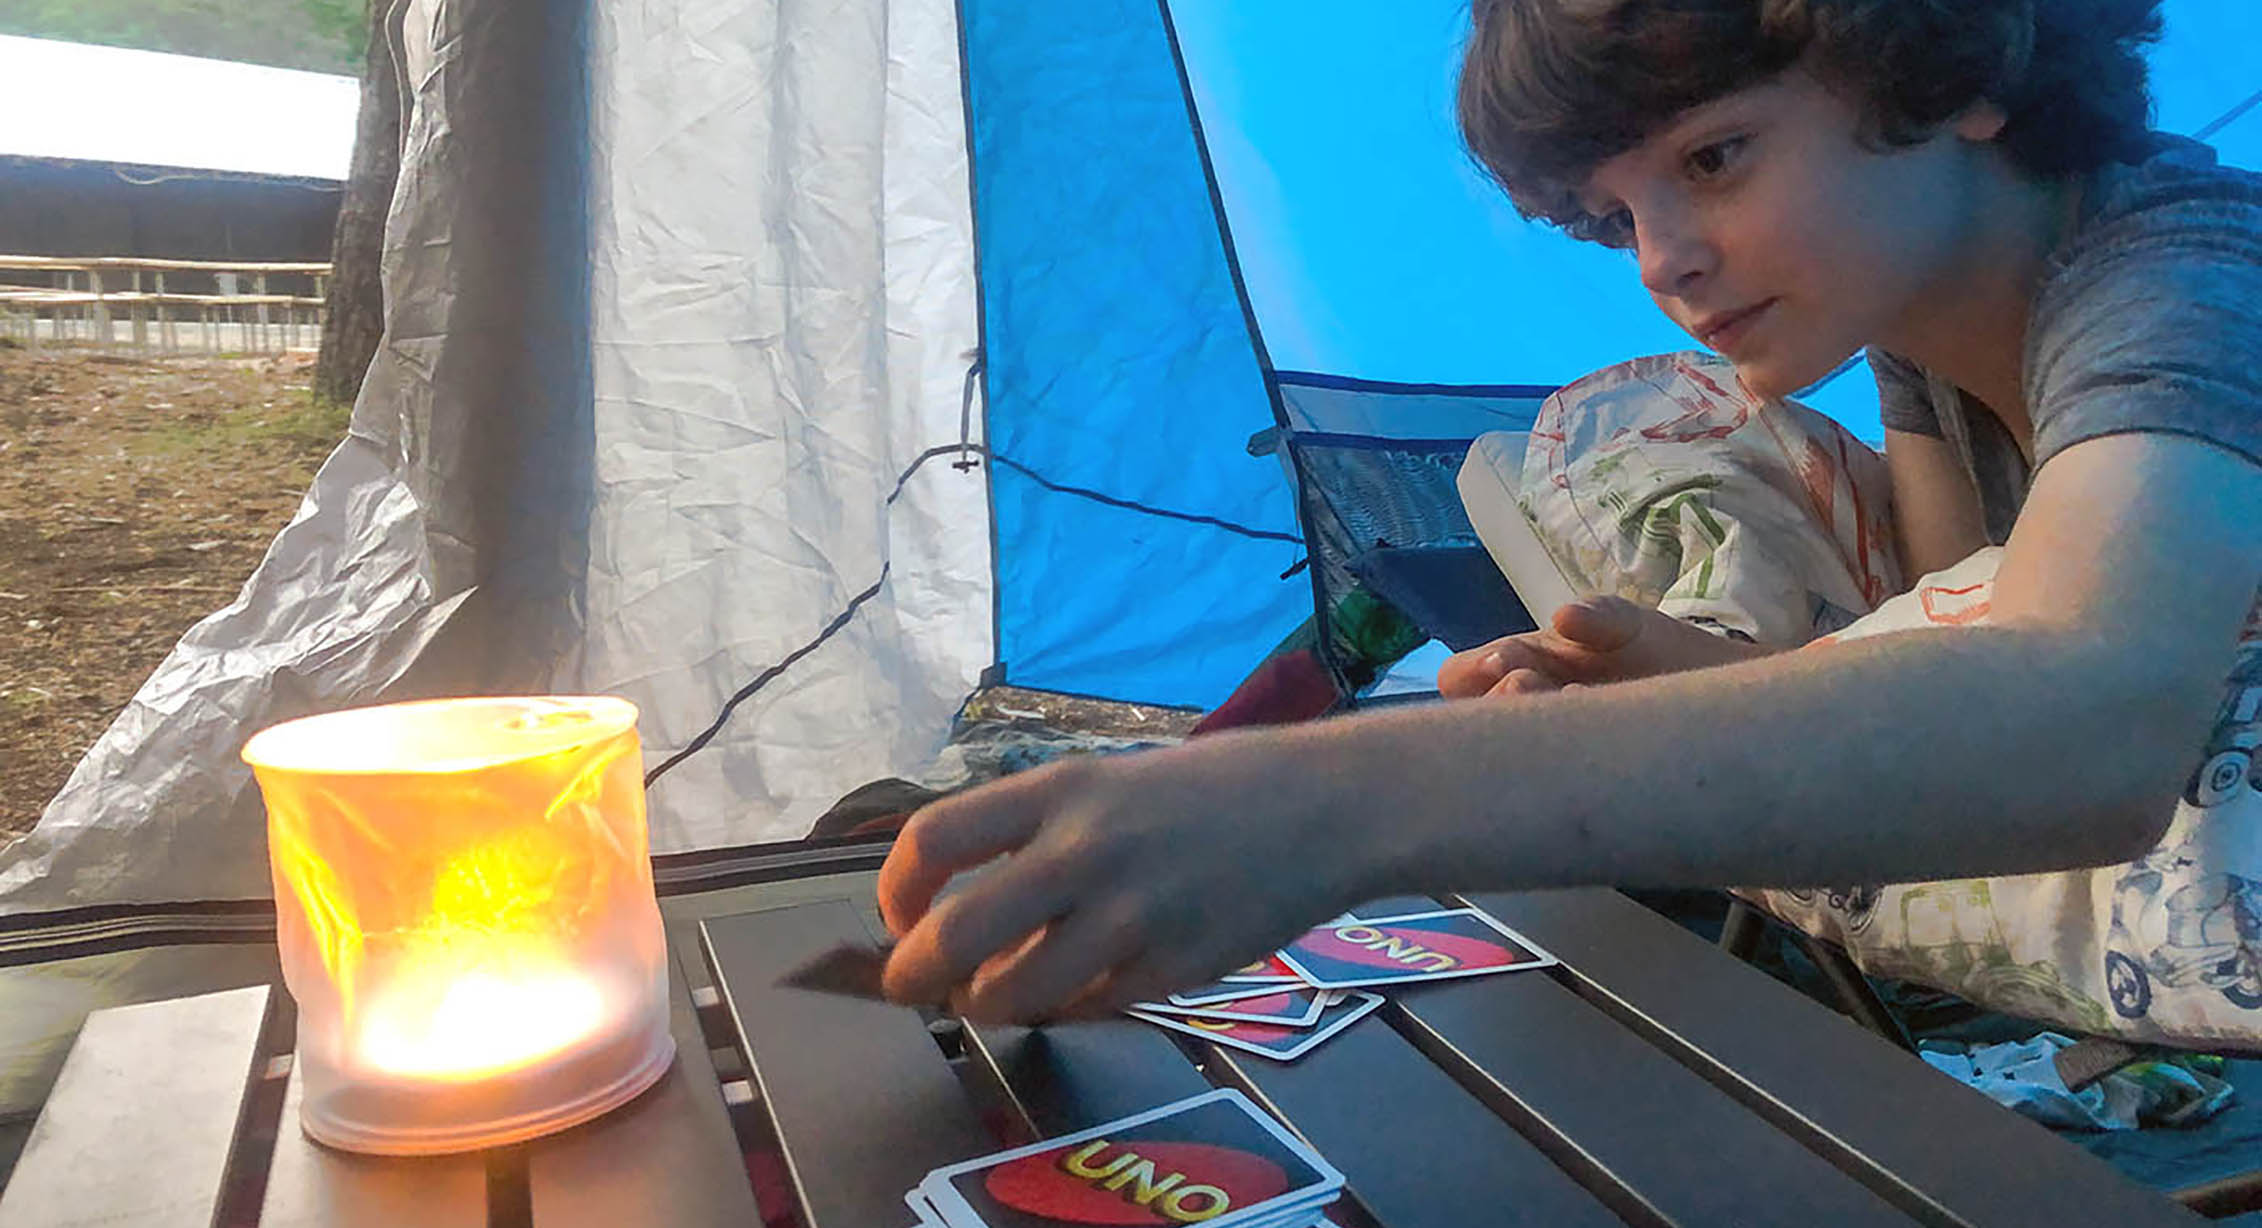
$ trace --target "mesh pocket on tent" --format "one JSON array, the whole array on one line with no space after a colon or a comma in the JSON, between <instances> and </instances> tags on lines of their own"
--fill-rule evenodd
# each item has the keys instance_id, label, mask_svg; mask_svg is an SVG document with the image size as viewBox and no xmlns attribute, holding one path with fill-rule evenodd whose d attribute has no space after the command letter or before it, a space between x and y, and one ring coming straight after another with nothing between
<instances>
[{"instance_id":1,"label":"mesh pocket on tent","mask_svg":"<svg viewBox=\"0 0 2262 1228\"><path fill-rule=\"evenodd\" d=\"M1547 390L1393 385L1282 373L1279 378L1285 428L1277 434L1296 493L1312 571L1318 646L1340 692L1349 698L1372 680L1375 663L1346 648L1357 632L1340 621L1346 600L1361 591L1382 599L1428 636L1457 650L1534 626L1480 543L1461 503L1455 479L1474 437L1490 430L1526 430Z\"/></svg>"}]
</instances>

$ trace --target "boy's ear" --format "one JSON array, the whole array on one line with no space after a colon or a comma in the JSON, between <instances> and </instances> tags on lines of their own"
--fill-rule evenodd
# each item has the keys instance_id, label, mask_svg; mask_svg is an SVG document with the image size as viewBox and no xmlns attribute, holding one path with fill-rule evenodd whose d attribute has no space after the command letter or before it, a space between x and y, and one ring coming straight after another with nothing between
<instances>
[{"instance_id":1,"label":"boy's ear","mask_svg":"<svg viewBox=\"0 0 2262 1228\"><path fill-rule=\"evenodd\" d=\"M1968 141L1979 142L1991 141L2000 135L2007 123L2007 112L1996 103L1982 98L1950 120L1950 129L1958 136Z\"/></svg>"}]
</instances>

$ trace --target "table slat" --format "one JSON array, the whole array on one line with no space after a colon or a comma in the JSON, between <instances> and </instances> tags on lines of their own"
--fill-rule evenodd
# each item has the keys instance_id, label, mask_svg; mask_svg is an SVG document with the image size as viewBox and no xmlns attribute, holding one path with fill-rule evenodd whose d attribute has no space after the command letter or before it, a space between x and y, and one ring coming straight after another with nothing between
<instances>
[{"instance_id":1,"label":"table slat","mask_svg":"<svg viewBox=\"0 0 2262 1228\"><path fill-rule=\"evenodd\" d=\"M1128 1019L1089 1022L1035 1029L966 1025L967 1055L991 1072L1024 1126L1039 1138L1065 1134L1213 1090L1211 1085L1162 1030Z\"/></svg>"},{"instance_id":2,"label":"table slat","mask_svg":"<svg viewBox=\"0 0 2262 1228\"><path fill-rule=\"evenodd\" d=\"M670 970L671 1029L678 1045L675 1064L661 1081L631 1103L581 1127L529 1145L528 1168L532 1217L538 1228L608 1228L635 1223L665 1224L672 1228L746 1228L761 1222L746 1169L697 1019L681 966Z\"/></svg>"},{"instance_id":3,"label":"table slat","mask_svg":"<svg viewBox=\"0 0 2262 1228\"><path fill-rule=\"evenodd\" d=\"M87 1017L0 1199L0 1226L7 1228L208 1228L217 1208L244 1103L260 1060L259 1043L272 1003L269 987L255 986L215 994L95 1011Z\"/></svg>"},{"instance_id":4,"label":"table slat","mask_svg":"<svg viewBox=\"0 0 2262 1228\"><path fill-rule=\"evenodd\" d=\"M260 1228L394 1228L411 1223L421 1228L487 1228L486 1164L481 1153L426 1157L374 1157L334 1150L308 1139L300 1126L301 1088L299 1071L292 1069L259 1221Z\"/></svg>"},{"instance_id":5,"label":"table slat","mask_svg":"<svg viewBox=\"0 0 2262 1228\"><path fill-rule=\"evenodd\" d=\"M2127 1228L2194 1224L2197 1217L1987 1099L1614 891L1584 890L1477 896L1471 902L1534 939L1565 961L1581 991L1654 1035L1649 1039L1855 1177L1910 1212L1973 1226L2094 1223Z\"/></svg>"},{"instance_id":6,"label":"table slat","mask_svg":"<svg viewBox=\"0 0 2262 1228\"><path fill-rule=\"evenodd\" d=\"M778 977L840 942L870 937L855 903L831 900L708 920L701 924L703 946L801 1198L806 1228L881 1228L913 1219L900 1196L937 1166L996 1150L997 1142L982 1128L956 1077L915 1013L891 1005L780 987Z\"/></svg>"},{"instance_id":7,"label":"table slat","mask_svg":"<svg viewBox=\"0 0 2262 1228\"><path fill-rule=\"evenodd\" d=\"M1210 1069L1249 1091L1345 1173L1352 1193L1386 1228L1459 1228L1479 1224L1492 1228L1623 1228L1622 1221L1498 1116L1480 1103L1388 1026L1377 1011L1290 1064L1208 1044Z\"/></svg>"},{"instance_id":8,"label":"table slat","mask_svg":"<svg viewBox=\"0 0 2262 1228\"><path fill-rule=\"evenodd\" d=\"M1534 1116L1668 1220L1688 1224L1735 1223L1739 1228L1833 1226L1840 1228L1907 1228L1912 1219L1539 971L1411 987L1392 995L1419 1047L1489 1098L1511 1101L1516 1114Z\"/></svg>"}]
</instances>

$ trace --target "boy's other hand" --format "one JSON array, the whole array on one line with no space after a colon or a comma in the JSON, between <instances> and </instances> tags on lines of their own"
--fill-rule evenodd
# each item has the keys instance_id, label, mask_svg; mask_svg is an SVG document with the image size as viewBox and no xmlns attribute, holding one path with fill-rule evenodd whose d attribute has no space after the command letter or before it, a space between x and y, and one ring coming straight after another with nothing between
<instances>
[{"instance_id":1,"label":"boy's other hand","mask_svg":"<svg viewBox=\"0 0 2262 1228\"><path fill-rule=\"evenodd\" d=\"M1727 664L1772 653L1770 648L1723 637L1619 597L1602 595L1566 605L1553 612L1549 629L1505 637L1450 657L1437 676L1440 692L1450 699L1552 692L1571 685L1596 685Z\"/></svg>"}]
</instances>

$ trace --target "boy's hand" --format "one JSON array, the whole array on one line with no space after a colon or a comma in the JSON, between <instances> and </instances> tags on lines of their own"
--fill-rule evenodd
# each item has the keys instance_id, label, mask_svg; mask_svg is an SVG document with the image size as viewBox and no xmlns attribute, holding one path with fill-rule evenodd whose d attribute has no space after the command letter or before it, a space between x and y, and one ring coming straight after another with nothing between
<instances>
[{"instance_id":1,"label":"boy's hand","mask_svg":"<svg viewBox=\"0 0 2262 1228\"><path fill-rule=\"evenodd\" d=\"M1327 793L1345 794L1304 765L1280 762L1278 738L1227 733L1176 748L1124 756L1065 760L930 803L907 824L881 871L877 892L883 917L898 941L882 978L887 996L904 1003L948 1003L970 1019L1024 1022L1093 1016L1191 985L1250 961L1347 905L1371 867L1373 849L1360 846L1366 825L1335 824ZM954 876L992 862L985 871L938 901L937 895Z\"/></svg>"},{"instance_id":2,"label":"boy's hand","mask_svg":"<svg viewBox=\"0 0 2262 1228\"><path fill-rule=\"evenodd\" d=\"M1718 636L1617 596L1591 597L1555 610L1549 629L1506 637L1451 656L1438 673L1439 691L1449 699L1551 692L1568 685L1595 685L1715 666L1767 655L1774 650Z\"/></svg>"}]
</instances>

